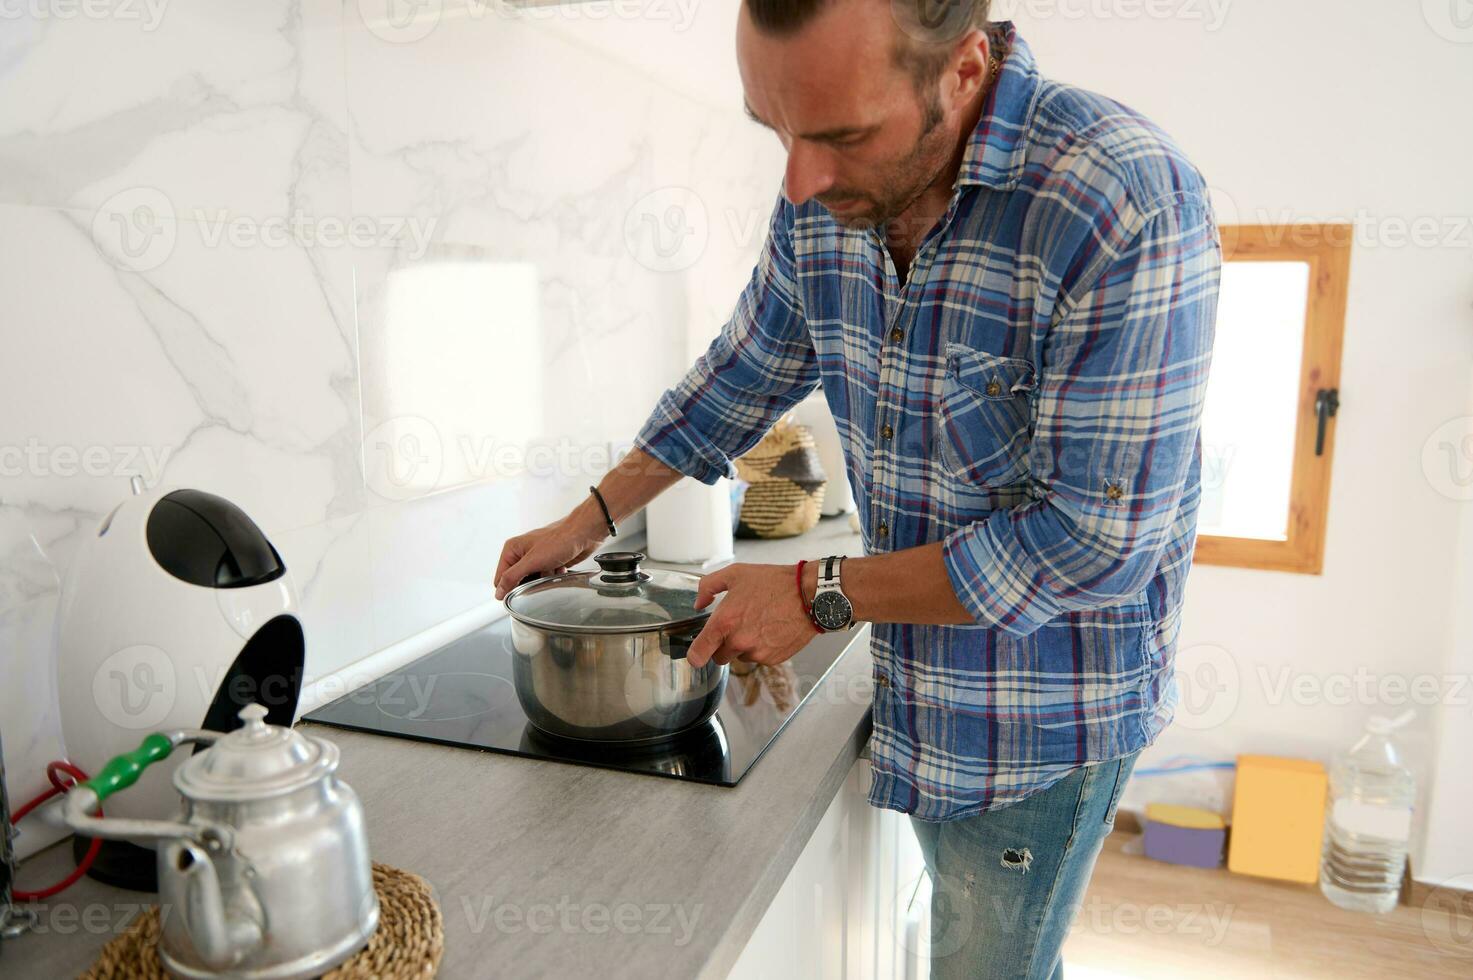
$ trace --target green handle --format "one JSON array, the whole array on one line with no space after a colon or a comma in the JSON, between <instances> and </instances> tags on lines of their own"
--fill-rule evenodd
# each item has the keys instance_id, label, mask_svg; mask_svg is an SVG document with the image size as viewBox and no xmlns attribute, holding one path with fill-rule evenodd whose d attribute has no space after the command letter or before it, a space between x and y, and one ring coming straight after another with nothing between
<instances>
[{"instance_id":1,"label":"green handle","mask_svg":"<svg viewBox=\"0 0 1473 980\"><path fill-rule=\"evenodd\" d=\"M119 755L108 762L95 776L81 784L95 793L99 802L116 792L134 784L148 766L169 757L174 746L167 736L159 733L147 735L137 750Z\"/></svg>"}]
</instances>

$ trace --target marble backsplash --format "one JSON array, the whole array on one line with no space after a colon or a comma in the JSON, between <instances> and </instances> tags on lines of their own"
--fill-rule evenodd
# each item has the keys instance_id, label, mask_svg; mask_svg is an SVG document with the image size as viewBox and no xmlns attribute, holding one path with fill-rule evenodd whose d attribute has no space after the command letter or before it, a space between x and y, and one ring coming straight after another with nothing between
<instances>
[{"instance_id":1,"label":"marble backsplash","mask_svg":"<svg viewBox=\"0 0 1473 980\"><path fill-rule=\"evenodd\" d=\"M505 537L554 518L581 496L724 317L749 274L779 185L783 158L775 140L744 119L731 50L732 6L679 1L515 7L500 0L258 0L79 5L75 17L22 13L0 22L0 402L0 723L12 798L39 790L45 762L64 754L54 688L52 631L60 581L75 545L127 491L129 477L221 493L251 514L284 555L303 604L310 678L332 672L491 599L489 579Z\"/></svg>"}]
</instances>

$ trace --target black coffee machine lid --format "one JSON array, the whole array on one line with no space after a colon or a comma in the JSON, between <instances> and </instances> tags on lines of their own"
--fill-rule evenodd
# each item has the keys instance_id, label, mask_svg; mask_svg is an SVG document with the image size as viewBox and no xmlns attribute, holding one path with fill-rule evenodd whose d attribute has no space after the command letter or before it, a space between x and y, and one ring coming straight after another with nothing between
<instances>
[{"instance_id":1,"label":"black coffee machine lid","mask_svg":"<svg viewBox=\"0 0 1473 980\"><path fill-rule=\"evenodd\" d=\"M198 490L184 489L170 493L158 500L148 517L146 535L148 547L158 564L176 578L194 585L216 588L241 588L268 583L285 575L285 567L279 555L256 524L236 505L220 497Z\"/></svg>"}]
</instances>

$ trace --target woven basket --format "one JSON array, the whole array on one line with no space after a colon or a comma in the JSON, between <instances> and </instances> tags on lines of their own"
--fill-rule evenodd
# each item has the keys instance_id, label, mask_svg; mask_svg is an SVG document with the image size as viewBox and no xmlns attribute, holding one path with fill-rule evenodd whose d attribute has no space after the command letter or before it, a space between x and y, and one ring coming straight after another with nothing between
<instances>
[{"instance_id":1,"label":"woven basket","mask_svg":"<svg viewBox=\"0 0 1473 980\"><path fill-rule=\"evenodd\" d=\"M827 482L812 433L808 428L786 420L781 421L750 451L735 462L739 477L750 484L745 493L736 530L736 537L772 539L795 536L813 528L819 521Z\"/></svg>"},{"instance_id":2,"label":"woven basket","mask_svg":"<svg viewBox=\"0 0 1473 980\"><path fill-rule=\"evenodd\" d=\"M443 920L430 885L419 876L375 863L373 867L374 887L380 901L380 923L365 949L323 976L323 980L427 980L435 976L444 950ZM157 905L140 914L121 935L110 941L81 980L169 980L158 955L160 920Z\"/></svg>"}]
</instances>

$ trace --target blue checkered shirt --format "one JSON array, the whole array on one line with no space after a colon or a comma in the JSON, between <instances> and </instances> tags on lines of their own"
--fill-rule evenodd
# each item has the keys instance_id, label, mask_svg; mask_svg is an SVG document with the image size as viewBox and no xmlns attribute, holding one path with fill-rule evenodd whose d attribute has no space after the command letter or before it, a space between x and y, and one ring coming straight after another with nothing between
<instances>
[{"instance_id":1,"label":"blue checkered shirt","mask_svg":"<svg viewBox=\"0 0 1473 980\"><path fill-rule=\"evenodd\" d=\"M815 201L797 207L779 199L762 256L729 322L680 383L663 395L635 445L698 481L713 483L786 412L820 385L838 425L868 553L889 552L941 541L951 587L976 622L959 627L876 623L871 633L875 672L872 803L936 822L975 814L1026 798L1081 766L1122 757L1151 743L1170 720L1176 701L1172 667L1200 497L1200 420L1211 354L1221 251L1204 180L1169 137L1133 110L1098 95L1041 78L1028 46L1006 25L1010 48L969 144L946 214L921 245L903 284L877 232L844 229Z\"/></svg>"}]
</instances>

